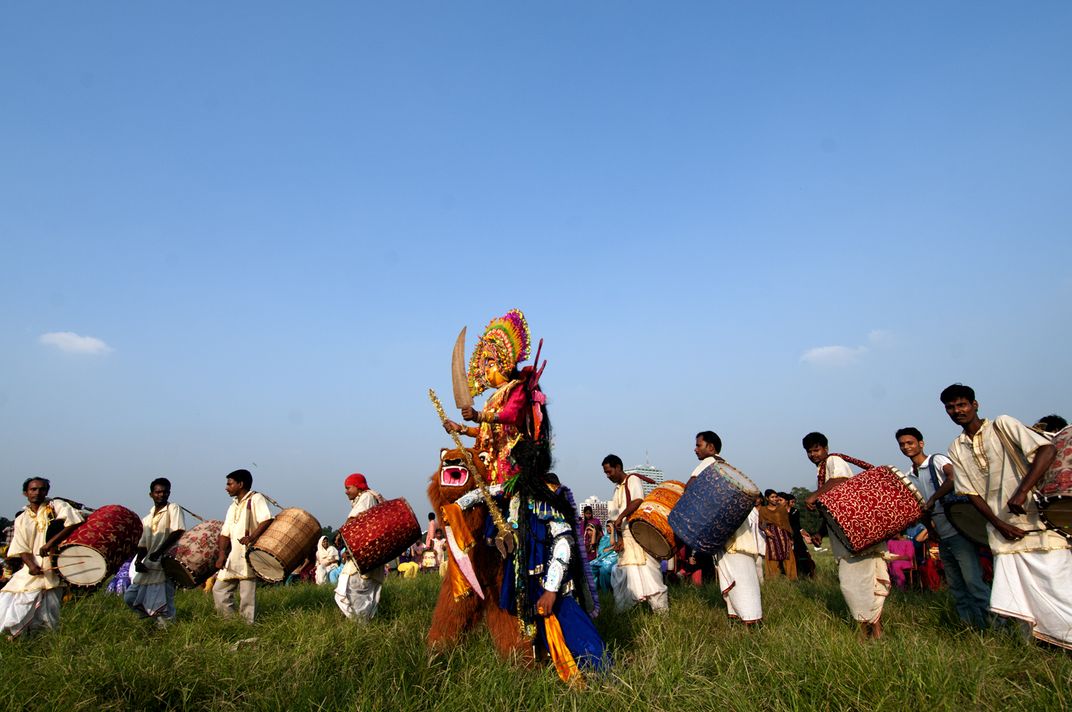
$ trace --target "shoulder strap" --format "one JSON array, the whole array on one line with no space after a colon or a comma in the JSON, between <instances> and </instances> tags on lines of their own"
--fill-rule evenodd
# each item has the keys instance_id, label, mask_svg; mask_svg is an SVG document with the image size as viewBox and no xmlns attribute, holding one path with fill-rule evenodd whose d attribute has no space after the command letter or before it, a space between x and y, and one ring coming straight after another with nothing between
<instances>
[{"instance_id":1,"label":"shoulder strap","mask_svg":"<svg viewBox=\"0 0 1072 712\"><path fill-rule=\"evenodd\" d=\"M999 427L996 419L991 422L991 426L997 434L1007 455L1012 462L1020 479L1022 479L1026 476L1028 469L1026 457L1020 448L1013 443L1007 434Z\"/></svg>"},{"instance_id":2,"label":"shoulder strap","mask_svg":"<svg viewBox=\"0 0 1072 712\"><path fill-rule=\"evenodd\" d=\"M865 470L873 469L873 465L865 461L857 459L841 453L829 453L827 457L819 466L818 475L818 483L820 488L826 483L826 469L827 461L830 457L837 456L849 463L853 464Z\"/></svg>"},{"instance_id":3,"label":"shoulder strap","mask_svg":"<svg viewBox=\"0 0 1072 712\"><path fill-rule=\"evenodd\" d=\"M622 484L625 490L626 498L626 505L627 507L632 503L632 498L629 490L628 483L629 477L635 476L631 474L626 474L626 477L623 479Z\"/></svg>"}]
</instances>

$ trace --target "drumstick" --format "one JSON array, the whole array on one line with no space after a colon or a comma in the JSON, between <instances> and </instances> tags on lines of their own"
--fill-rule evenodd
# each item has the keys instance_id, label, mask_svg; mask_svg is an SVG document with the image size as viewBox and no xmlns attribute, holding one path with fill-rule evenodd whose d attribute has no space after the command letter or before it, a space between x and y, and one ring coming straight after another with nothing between
<instances>
[{"instance_id":1,"label":"drumstick","mask_svg":"<svg viewBox=\"0 0 1072 712\"><path fill-rule=\"evenodd\" d=\"M180 504L180 509L189 514L199 521L204 522L205 520L204 518L193 512Z\"/></svg>"}]
</instances>

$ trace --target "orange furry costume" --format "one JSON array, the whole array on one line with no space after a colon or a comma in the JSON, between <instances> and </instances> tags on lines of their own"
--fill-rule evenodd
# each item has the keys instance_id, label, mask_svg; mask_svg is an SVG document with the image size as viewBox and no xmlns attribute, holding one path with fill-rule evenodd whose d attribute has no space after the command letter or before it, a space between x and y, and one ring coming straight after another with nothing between
<instances>
[{"instance_id":1,"label":"orange furry costume","mask_svg":"<svg viewBox=\"0 0 1072 712\"><path fill-rule=\"evenodd\" d=\"M487 510L483 504L462 512L452 504L463 495L476 488L475 478L469 471L461 450L441 450L440 466L432 476L427 492L434 509L452 531L454 541L465 548L474 573L484 595L480 597L466 582L453 551L448 558L447 575L443 581L427 638L428 643L432 648L443 649L453 646L483 619L499 654L506 658L518 657L529 663L534 659L531 642L522 636L517 618L498 606L498 593L502 584L504 565L498 551L485 541L483 529ZM474 465L484 477L484 460L475 449L470 449Z\"/></svg>"}]
</instances>

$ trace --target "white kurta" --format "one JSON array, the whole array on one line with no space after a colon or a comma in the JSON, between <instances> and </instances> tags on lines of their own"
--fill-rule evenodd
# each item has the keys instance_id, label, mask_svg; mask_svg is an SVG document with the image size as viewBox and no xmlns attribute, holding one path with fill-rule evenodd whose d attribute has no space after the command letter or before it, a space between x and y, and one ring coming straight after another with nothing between
<instances>
[{"instance_id":1,"label":"white kurta","mask_svg":"<svg viewBox=\"0 0 1072 712\"><path fill-rule=\"evenodd\" d=\"M617 610L626 610L640 601L647 601L654 611L667 611L669 606L666 586L663 582L659 562L648 554L634 539L628 526L624 526L620 534L623 549L618 558L618 562L612 574L612 586ZM642 485L639 478L627 475L624 481L616 486L611 505L610 517L614 519L626 508L629 502L642 500L644 496Z\"/></svg>"},{"instance_id":2,"label":"white kurta","mask_svg":"<svg viewBox=\"0 0 1072 712\"><path fill-rule=\"evenodd\" d=\"M172 533L185 530L184 514L180 506L174 503L170 503L157 512L155 505L142 520L143 530L137 547L147 549L148 554L152 554L160 548ZM163 584L167 579L159 560L154 562L146 558L140 562L148 570L141 572L132 570L132 583L139 585Z\"/></svg>"},{"instance_id":3,"label":"white kurta","mask_svg":"<svg viewBox=\"0 0 1072 712\"><path fill-rule=\"evenodd\" d=\"M1031 622L1035 637L1072 649L1072 554L1069 550L1069 542L1052 530L1044 530L1034 499L1029 496L1024 504L1025 516L1009 512L1007 502L1018 487L1040 447L1049 441L1011 416L1003 415L991 421L986 419L973 437L963 433L953 441L948 454L954 465L955 486L958 493L981 496L996 516L1004 522L1029 532L1024 538L1014 541L1008 540L987 523L989 545L994 553L994 575L990 605L993 612Z\"/></svg>"},{"instance_id":4,"label":"white kurta","mask_svg":"<svg viewBox=\"0 0 1072 712\"><path fill-rule=\"evenodd\" d=\"M382 584L385 578L384 566L369 572L359 572L352 556L343 567L335 590L335 600L340 609L347 618L357 621L372 619L378 607ZM380 503L383 498L372 489L363 491L353 502L348 519L357 516Z\"/></svg>"},{"instance_id":5,"label":"white kurta","mask_svg":"<svg viewBox=\"0 0 1072 712\"><path fill-rule=\"evenodd\" d=\"M886 599L890 591L890 579L887 566L878 547L873 547L854 555L836 535L830 534L831 551L837 562L840 589L853 618L860 622L874 623L880 619ZM834 454L826 459L826 480L852 477L853 473L847 462Z\"/></svg>"},{"instance_id":6,"label":"white kurta","mask_svg":"<svg viewBox=\"0 0 1072 712\"><path fill-rule=\"evenodd\" d=\"M62 500L49 500L33 513L28 504L15 520L13 538L6 556L15 557L25 553L31 554L37 565L46 570L39 576L32 576L25 565L16 572L0 592L0 632L14 636L40 628L56 628L59 624L60 605L64 583L61 577L52 569L48 559L40 556L40 551L46 542L46 531L49 523L54 520L63 520L65 527L85 521L78 511Z\"/></svg>"},{"instance_id":7,"label":"white kurta","mask_svg":"<svg viewBox=\"0 0 1072 712\"><path fill-rule=\"evenodd\" d=\"M217 580L255 580L256 576L246 560L246 546L239 540L250 534L262 523L272 518L268 503L264 496L258 492L250 491L241 500L234 498L228 509L220 535L230 539L231 548L224 568L219 571Z\"/></svg>"}]
</instances>

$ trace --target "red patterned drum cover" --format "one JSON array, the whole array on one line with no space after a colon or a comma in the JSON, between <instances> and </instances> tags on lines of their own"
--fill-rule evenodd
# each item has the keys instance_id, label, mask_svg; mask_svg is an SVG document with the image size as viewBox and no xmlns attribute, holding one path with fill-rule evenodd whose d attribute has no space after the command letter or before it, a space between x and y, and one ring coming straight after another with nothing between
<instances>
[{"instance_id":1,"label":"red patterned drum cover","mask_svg":"<svg viewBox=\"0 0 1072 712\"><path fill-rule=\"evenodd\" d=\"M685 489L684 482L669 480L659 484L644 499L639 507L629 519L630 531L637 543L656 559L668 559L673 555L676 548L676 540L668 521L670 513L681 497Z\"/></svg>"},{"instance_id":2,"label":"red patterned drum cover","mask_svg":"<svg viewBox=\"0 0 1072 712\"><path fill-rule=\"evenodd\" d=\"M201 586L216 570L215 566L218 554L218 538L223 525L222 520L209 520L200 523L183 534L176 544L161 557L161 565L167 575L181 588L192 588Z\"/></svg>"},{"instance_id":3,"label":"red patterned drum cover","mask_svg":"<svg viewBox=\"0 0 1072 712\"><path fill-rule=\"evenodd\" d=\"M258 577L268 582L281 582L305 560L314 556L315 546L322 532L321 525L313 515L299 508L287 508L280 512L253 545L247 548L246 557L248 563Z\"/></svg>"},{"instance_id":4,"label":"red patterned drum cover","mask_svg":"<svg viewBox=\"0 0 1072 712\"><path fill-rule=\"evenodd\" d=\"M1068 537L1072 537L1072 425L1058 432L1052 442L1056 451L1055 459L1036 488L1040 517L1045 525Z\"/></svg>"},{"instance_id":5,"label":"red patterned drum cover","mask_svg":"<svg viewBox=\"0 0 1072 712\"><path fill-rule=\"evenodd\" d=\"M76 586L95 586L116 573L122 564L134 556L142 531L141 518L134 512L119 505L106 505L91 513L86 519L59 547L59 552L56 558L56 567L62 577L69 583Z\"/></svg>"},{"instance_id":6,"label":"red patterned drum cover","mask_svg":"<svg viewBox=\"0 0 1072 712\"><path fill-rule=\"evenodd\" d=\"M879 466L861 472L819 497L817 504L829 527L852 552L858 553L893 536L921 518L923 499L918 490L903 473L891 466Z\"/></svg>"},{"instance_id":7,"label":"red patterned drum cover","mask_svg":"<svg viewBox=\"0 0 1072 712\"><path fill-rule=\"evenodd\" d=\"M369 509L348 521L340 527L339 531L358 569L363 572L372 571L398 557L421 538L421 527L411 507L403 497L386 501Z\"/></svg>"}]
</instances>

